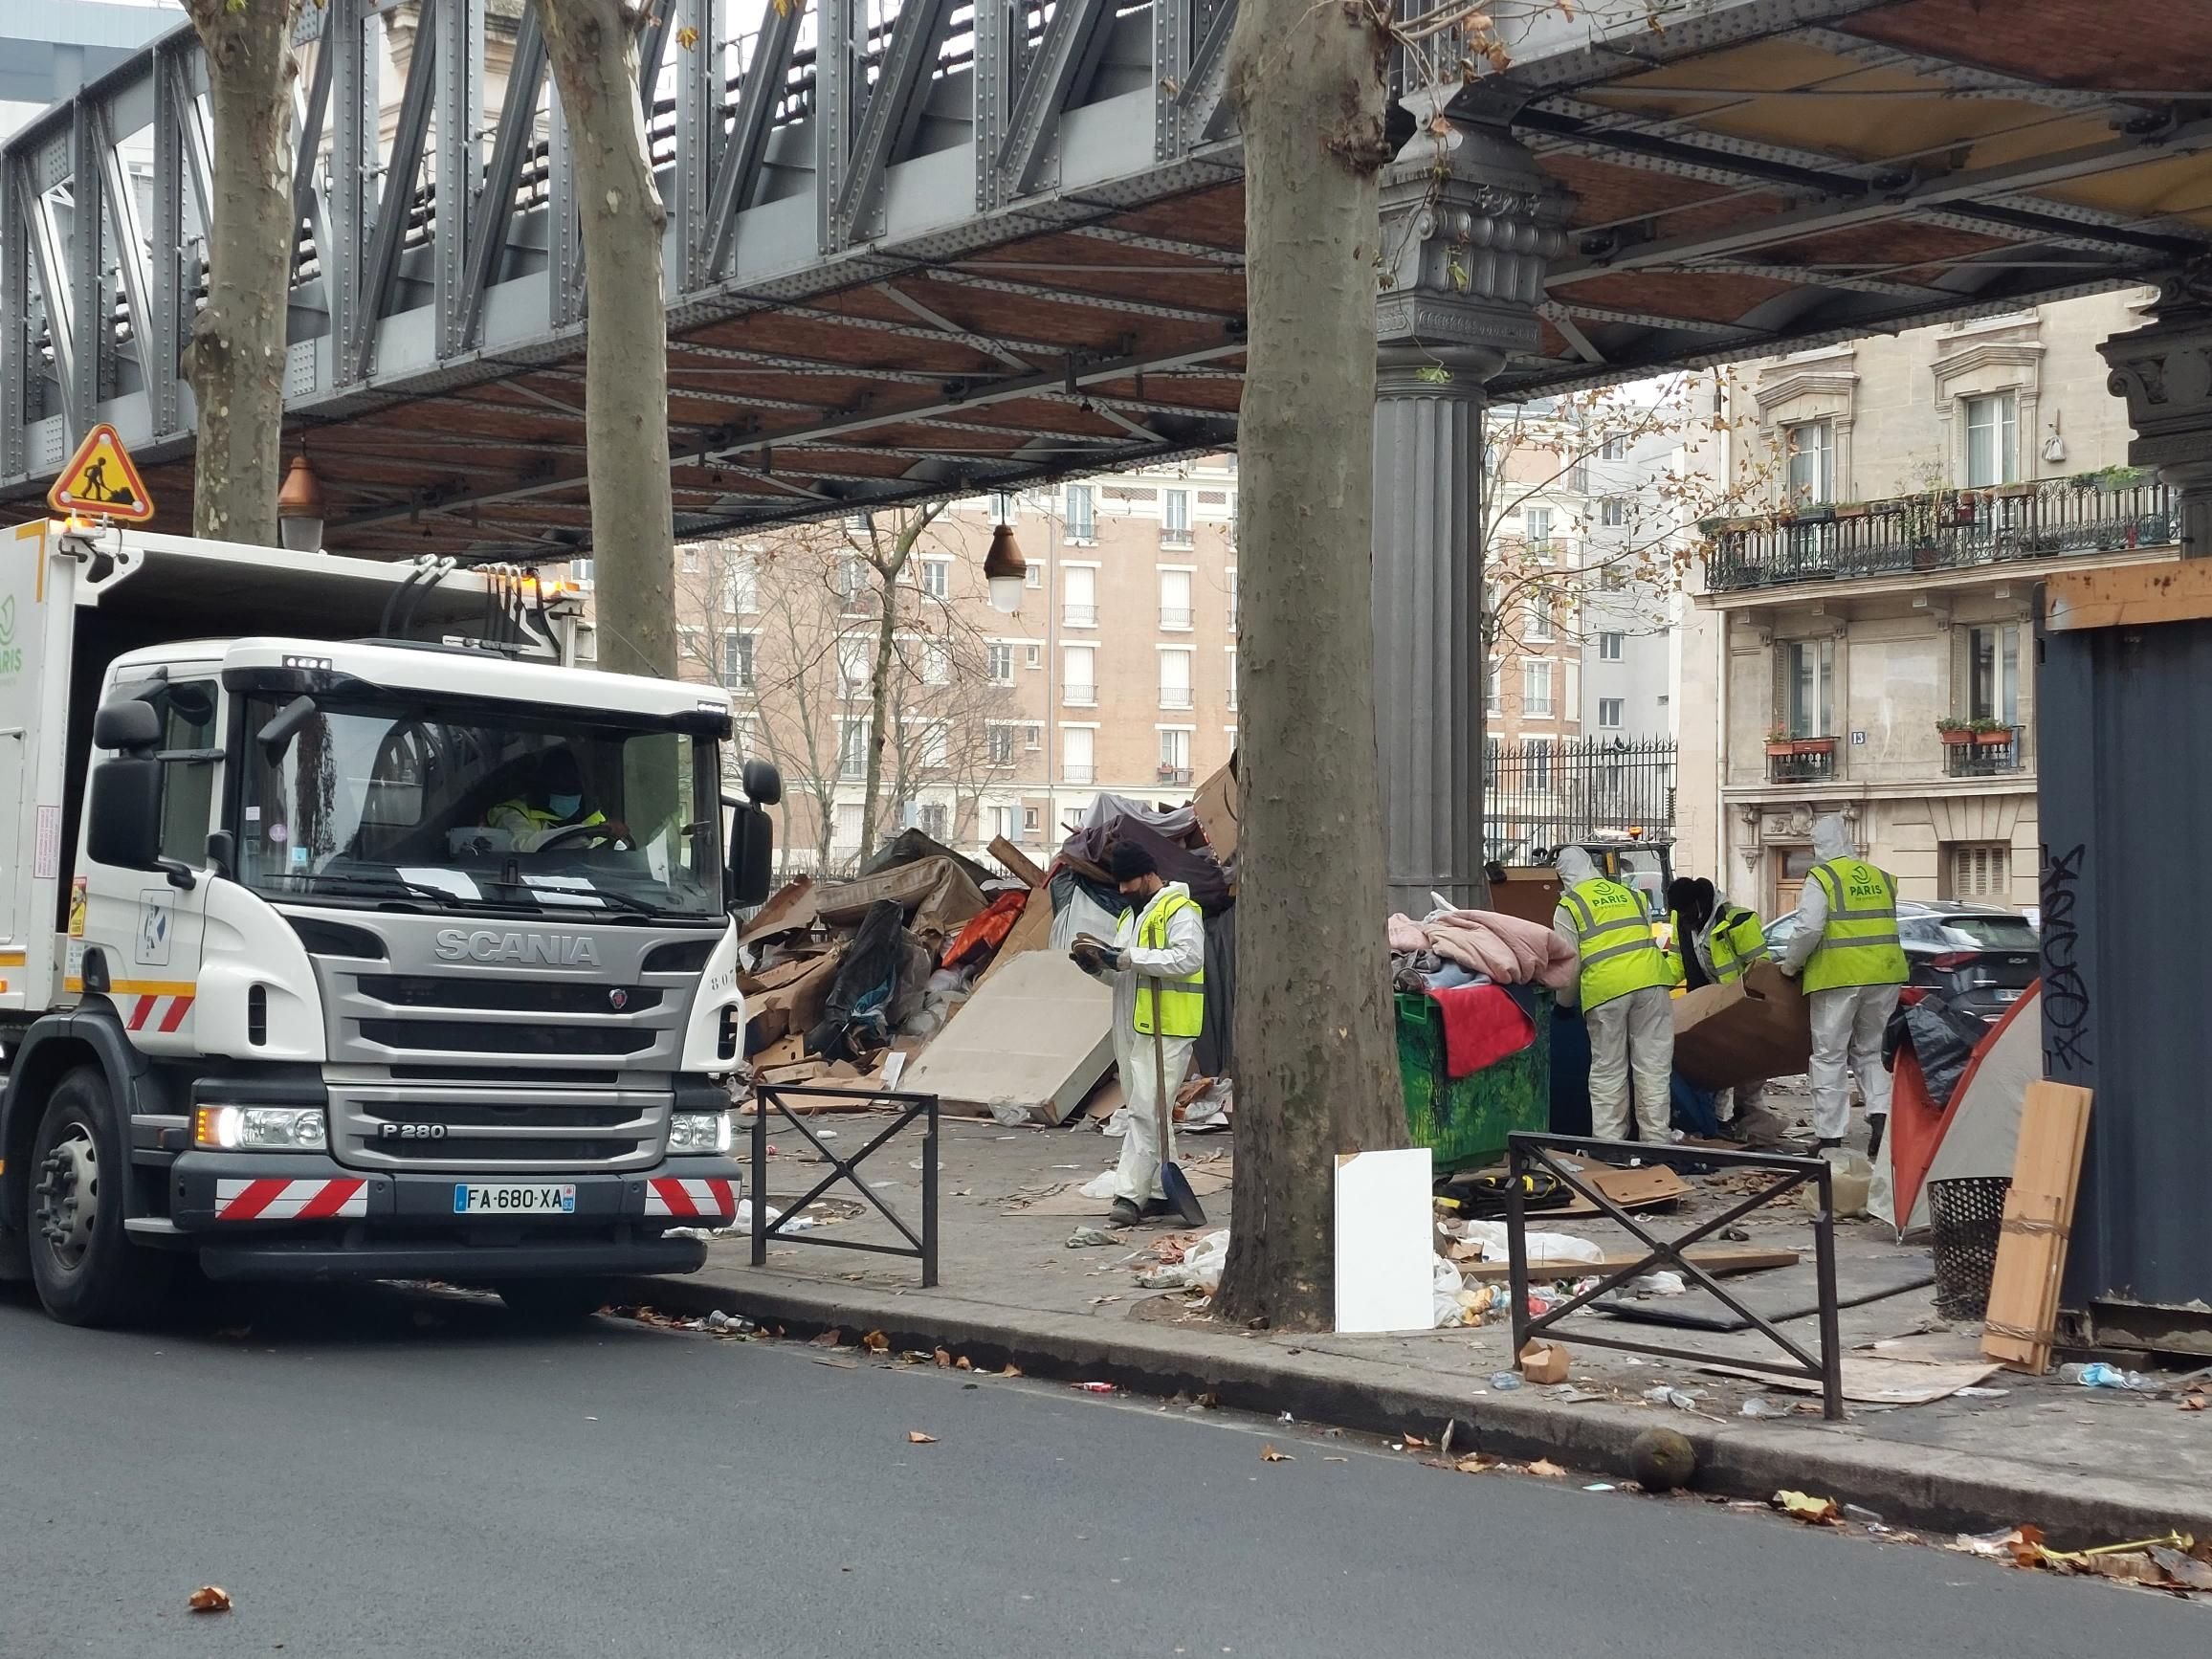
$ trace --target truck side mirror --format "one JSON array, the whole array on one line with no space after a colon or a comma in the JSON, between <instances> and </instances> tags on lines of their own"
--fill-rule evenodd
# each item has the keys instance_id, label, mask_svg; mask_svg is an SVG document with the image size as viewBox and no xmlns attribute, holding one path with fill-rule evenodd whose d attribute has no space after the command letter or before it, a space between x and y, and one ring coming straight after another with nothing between
<instances>
[{"instance_id":1,"label":"truck side mirror","mask_svg":"<svg viewBox=\"0 0 2212 1659\"><path fill-rule=\"evenodd\" d=\"M132 753L101 762L92 769L87 808L87 852L96 863L133 870L151 871L165 868L159 852L164 776L163 763L149 753ZM96 717L96 741L107 746L100 728L107 716L135 708L153 719L155 712L141 703L101 709Z\"/></svg>"},{"instance_id":2,"label":"truck side mirror","mask_svg":"<svg viewBox=\"0 0 2212 1659\"><path fill-rule=\"evenodd\" d=\"M770 762L756 760L744 763L740 776L746 797L757 807L771 807L780 803L783 795L783 785L779 769Z\"/></svg>"},{"instance_id":3,"label":"truck side mirror","mask_svg":"<svg viewBox=\"0 0 2212 1659\"><path fill-rule=\"evenodd\" d=\"M732 907L758 905L765 900L771 891L773 876L773 830L770 817L761 807L736 804L732 811L726 888L727 901Z\"/></svg>"},{"instance_id":4,"label":"truck side mirror","mask_svg":"<svg viewBox=\"0 0 2212 1659\"><path fill-rule=\"evenodd\" d=\"M98 748L125 751L155 748L161 741L163 727L160 713L148 702L132 698L105 703L97 709L94 719L93 741Z\"/></svg>"}]
</instances>

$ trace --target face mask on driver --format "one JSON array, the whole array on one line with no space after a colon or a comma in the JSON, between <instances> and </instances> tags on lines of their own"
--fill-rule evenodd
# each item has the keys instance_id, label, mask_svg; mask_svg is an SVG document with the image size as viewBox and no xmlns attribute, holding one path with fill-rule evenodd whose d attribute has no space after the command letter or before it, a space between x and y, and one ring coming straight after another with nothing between
<instances>
[{"instance_id":1,"label":"face mask on driver","mask_svg":"<svg viewBox=\"0 0 2212 1659\"><path fill-rule=\"evenodd\" d=\"M548 806L553 812L564 819L572 816L581 808L582 799L580 794L553 794L548 796Z\"/></svg>"}]
</instances>

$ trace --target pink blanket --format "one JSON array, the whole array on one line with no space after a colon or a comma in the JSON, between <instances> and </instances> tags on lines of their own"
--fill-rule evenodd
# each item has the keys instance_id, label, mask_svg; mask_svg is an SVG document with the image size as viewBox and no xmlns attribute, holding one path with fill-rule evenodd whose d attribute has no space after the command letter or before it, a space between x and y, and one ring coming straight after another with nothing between
<instances>
[{"instance_id":1,"label":"pink blanket","mask_svg":"<svg viewBox=\"0 0 2212 1659\"><path fill-rule=\"evenodd\" d=\"M1388 941L1392 951L1427 950L1503 984L1537 983L1556 989L1572 983L1578 970L1577 956L1545 925L1490 911L1447 911L1423 923L1395 913L1388 919Z\"/></svg>"}]
</instances>

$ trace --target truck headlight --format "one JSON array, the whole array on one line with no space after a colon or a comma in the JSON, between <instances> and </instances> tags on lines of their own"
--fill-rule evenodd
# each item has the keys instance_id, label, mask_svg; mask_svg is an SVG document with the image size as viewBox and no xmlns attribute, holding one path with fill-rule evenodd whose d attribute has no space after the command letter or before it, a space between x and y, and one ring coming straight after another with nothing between
<instances>
[{"instance_id":1,"label":"truck headlight","mask_svg":"<svg viewBox=\"0 0 2212 1659\"><path fill-rule=\"evenodd\" d=\"M197 1107L194 1117L194 1145L206 1149L322 1152L328 1148L327 1117L322 1107L279 1107L217 1105Z\"/></svg>"},{"instance_id":2,"label":"truck headlight","mask_svg":"<svg viewBox=\"0 0 2212 1659\"><path fill-rule=\"evenodd\" d=\"M727 1111L709 1112L678 1112L672 1115L668 1149L671 1154L729 1154L735 1141L730 1115Z\"/></svg>"}]
</instances>

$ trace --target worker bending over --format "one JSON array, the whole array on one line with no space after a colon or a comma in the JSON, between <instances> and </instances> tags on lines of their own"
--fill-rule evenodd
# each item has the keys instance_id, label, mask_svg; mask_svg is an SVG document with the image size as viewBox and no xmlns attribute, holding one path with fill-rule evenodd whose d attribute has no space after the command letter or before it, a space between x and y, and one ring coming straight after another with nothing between
<instances>
[{"instance_id":1,"label":"worker bending over","mask_svg":"<svg viewBox=\"0 0 2212 1659\"><path fill-rule=\"evenodd\" d=\"M1674 1030L1669 987L1674 971L1652 934L1650 915L1644 897L1633 889L1601 875L1589 854L1578 846L1561 849L1556 865L1562 891L1554 918L1554 934L1577 951L1581 969L1573 986L1561 993L1561 1001L1581 1001L1591 1047L1589 1085L1594 1136L1603 1139L1628 1139L1631 1072L1638 1138L1648 1145L1665 1145L1677 1139L1671 1128L1670 1089Z\"/></svg>"}]
</instances>

